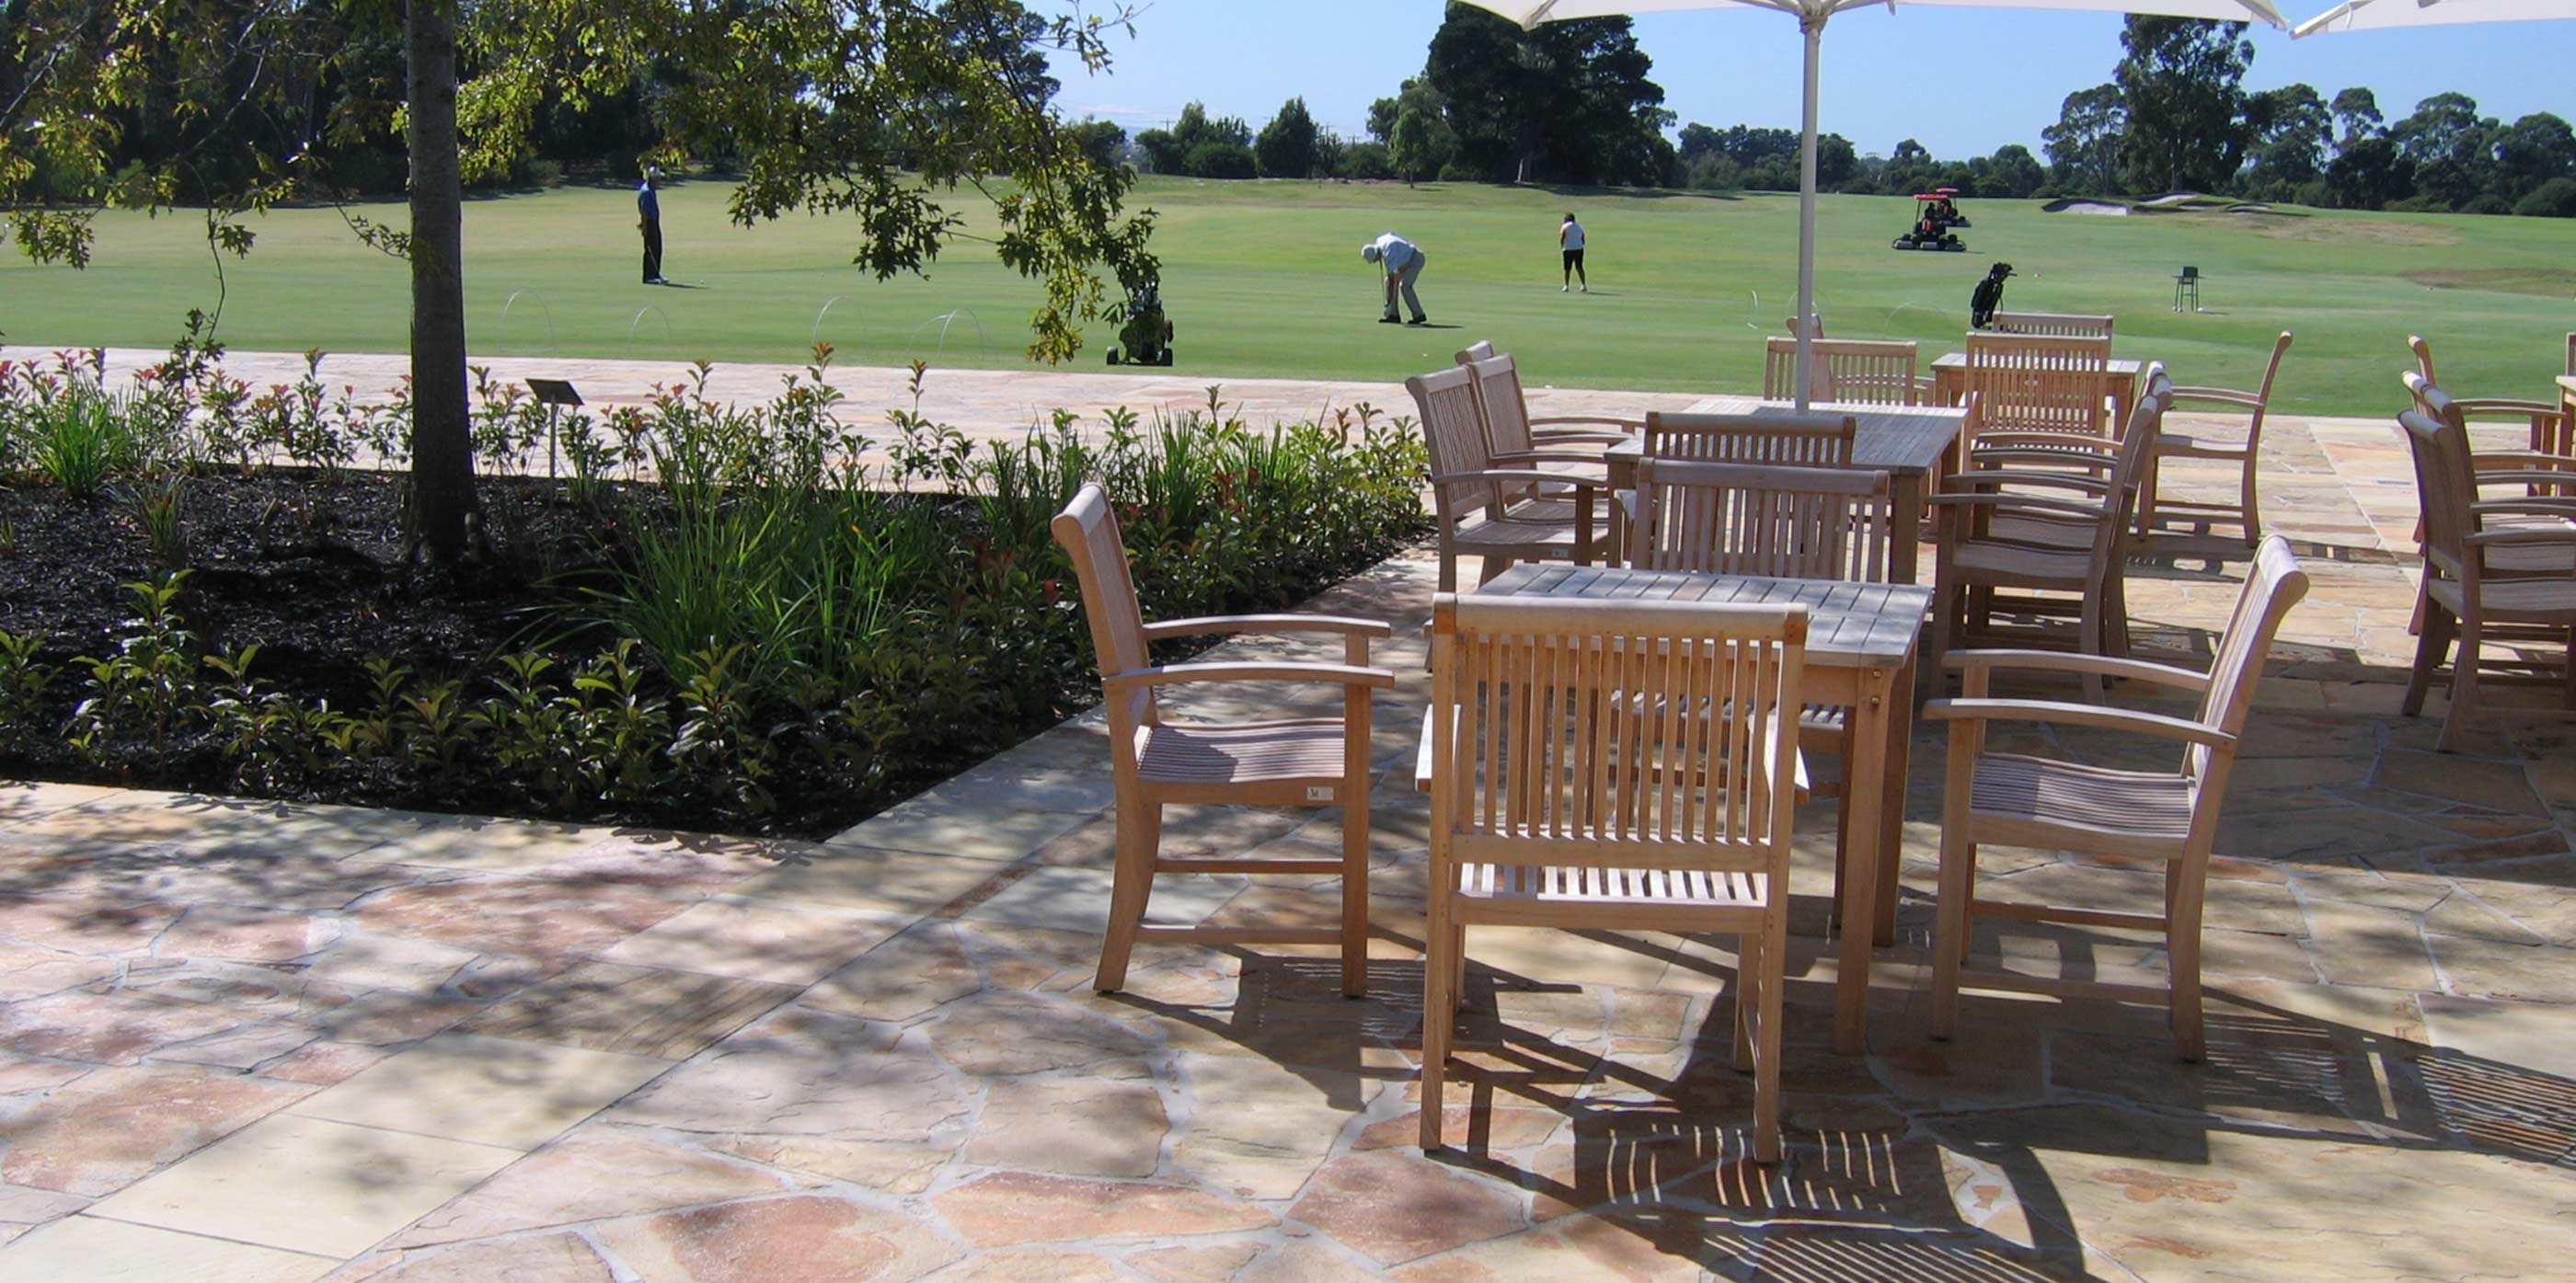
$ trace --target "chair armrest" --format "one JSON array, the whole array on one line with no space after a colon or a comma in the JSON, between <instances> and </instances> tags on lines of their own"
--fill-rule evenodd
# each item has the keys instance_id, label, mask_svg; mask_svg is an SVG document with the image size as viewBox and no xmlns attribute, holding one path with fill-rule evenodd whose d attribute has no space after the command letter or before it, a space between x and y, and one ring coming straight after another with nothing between
<instances>
[{"instance_id":1,"label":"chair armrest","mask_svg":"<svg viewBox=\"0 0 2576 1283\"><path fill-rule=\"evenodd\" d=\"M1472 472L1435 474L1428 478L1434 485L1488 481L1525 481L1575 486L1580 491L1597 490L1606 487L1606 482L1578 475L1525 469L1486 469Z\"/></svg>"},{"instance_id":2,"label":"chair armrest","mask_svg":"<svg viewBox=\"0 0 2576 1283\"><path fill-rule=\"evenodd\" d=\"M2223 404L2251 410L2260 410L2266 407L2264 399L2251 392L2211 387L2176 387L2171 389L2169 402L2175 404L2188 400Z\"/></svg>"},{"instance_id":3,"label":"chair armrest","mask_svg":"<svg viewBox=\"0 0 2576 1283\"><path fill-rule=\"evenodd\" d=\"M1997 493L1988 487L2015 484L2024 484L2050 488L2077 490L2090 495L2107 495L2113 486L2105 479L2088 475L2044 470L1997 468L1974 470L1949 476L1945 484L1968 493Z\"/></svg>"},{"instance_id":4,"label":"chair armrest","mask_svg":"<svg viewBox=\"0 0 2576 1283\"><path fill-rule=\"evenodd\" d=\"M2208 724L2158 714L2063 702L1973 698L1932 700L1925 705L1921 716L1934 721L2030 721L2135 732L2222 748L2234 746L2238 737Z\"/></svg>"},{"instance_id":5,"label":"chair armrest","mask_svg":"<svg viewBox=\"0 0 2576 1283\"><path fill-rule=\"evenodd\" d=\"M1525 466L1544 463L1571 464L1597 468L1605 464L1598 453L1587 454L1530 450L1513 452L1495 452L1490 457L1490 462L1511 466Z\"/></svg>"},{"instance_id":6,"label":"chair armrest","mask_svg":"<svg viewBox=\"0 0 2576 1283\"><path fill-rule=\"evenodd\" d=\"M1531 435L1534 441L1543 444L1554 442L1595 442L1616 444L1632 439L1633 433L1615 429L1542 429L1532 428Z\"/></svg>"},{"instance_id":7,"label":"chair armrest","mask_svg":"<svg viewBox=\"0 0 2576 1283\"><path fill-rule=\"evenodd\" d=\"M1988 493L1984 494L1945 494L1933 496L1931 503L1937 507L1985 507L2003 510L2021 509L2036 513L2071 517L2099 521L2107 515L2107 510L2100 505L2090 505L2071 501Z\"/></svg>"},{"instance_id":8,"label":"chair armrest","mask_svg":"<svg viewBox=\"0 0 2576 1283\"><path fill-rule=\"evenodd\" d=\"M1325 633L1377 638L1391 637L1392 629L1387 622L1360 618L1294 614L1271 614L1183 618L1144 625L1143 634L1147 640L1210 634L1244 634L1287 635L1309 633Z\"/></svg>"},{"instance_id":9,"label":"chair armrest","mask_svg":"<svg viewBox=\"0 0 2576 1283\"><path fill-rule=\"evenodd\" d=\"M1526 422L1533 428L1552 425L1573 424L1608 424L1631 434L1644 431L1644 421L1610 416L1549 416L1529 418Z\"/></svg>"},{"instance_id":10,"label":"chair armrest","mask_svg":"<svg viewBox=\"0 0 2576 1283\"><path fill-rule=\"evenodd\" d=\"M1437 705L1425 709L1417 750L1415 784L1417 791L1428 793L1434 786L1435 721L1438 711Z\"/></svg>"},{"instance_id":11,"label":"chair armrest","mask_svg":"<svg viewBox=\"0 0 2576 1283\"><path fill-rule=\"evenodd\" d=\"M2209 678L2204 674L2177 667L2138 660L2053 651L2013 649L1984 649L1952 652L1944 656L1944 668L1965 673L1975 669L1990 673L1998 669L2091 673L2112 677L2128 677L2195 692L2206 691Z\"/></svg>"},{"instance_id":12,"label":"chair armrest","mask_svg":"<svg viewBox=\"0 0 2576 1283\"><path fill-rule=\"evenodd\" d=\"M1113 691L1191 683L1230 681L1267 681L1328 683L1390 689L1394 683L1394 673L1385 669L1321 663L1209 663L1150 667L1126 671L1104 678L1104 688Z\"/></svg>"},{"instance_id":13,"label":"chair armrest","mask_svg":"<svg viewBox=\"0 0 2576 1283\"><path fill-rule=\"evenodd\" d=\"M2563 413L2562 406L2540 401L2509 398L2453 398L2451 405L2463 414L2513 414L2542 416L2555 419Z\"/></svg>"},{"instance_id":14,"label":"chair armrest","mask_svg":"<svg viewBox=\"0 0 2576 1283\"><path fill-rule=\"evenodd\" d=\"M2478 532L2464 536L2462 542L2469 547L2554 545L2561 544L2576 547L2576 524L2562 529L2521 527Z\"/></svg>"},{"instance_id":15,"label":"chair armrest","mask_svg":"<svg viewBox=\"0 0 2576 1283\"><path fill-rule=\"evenodd\" d=\"M2470 505L2471 512L2481 517L2498 515L2552 517L2576 520L2576 497L2531 496L2507 500L2481 501ZM2570 483L2576 483L2576 477L2570 477Z\"/></svg>"}]
</instances>

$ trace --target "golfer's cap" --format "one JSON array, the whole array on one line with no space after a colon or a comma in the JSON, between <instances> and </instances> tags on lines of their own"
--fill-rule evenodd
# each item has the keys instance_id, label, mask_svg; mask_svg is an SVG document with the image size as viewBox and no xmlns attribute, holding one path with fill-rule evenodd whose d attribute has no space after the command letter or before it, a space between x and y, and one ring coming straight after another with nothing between
<instances>
[{"instance_id":1,"label":"golfer's cap","mask_svg":"<svg viewBox=\"0 0 2576 1283\"><path fill-rule=\"evenodd\" d=\"M647 166L645 170L645 176L649 178L658 179L663 176L663 170L658 166Z\"/></svg>"},{"instance_id":2,"label":"golfer's cap","mask_svg":"<svg viewBox=\"0 0 2576 1283\"><path fill-rule=\"evenodd\" d=\"M1381 254L1379 248L1375 242L1363 243L1360 253L1364 261L1377 262Z\"/></svg>"}]
</instances>

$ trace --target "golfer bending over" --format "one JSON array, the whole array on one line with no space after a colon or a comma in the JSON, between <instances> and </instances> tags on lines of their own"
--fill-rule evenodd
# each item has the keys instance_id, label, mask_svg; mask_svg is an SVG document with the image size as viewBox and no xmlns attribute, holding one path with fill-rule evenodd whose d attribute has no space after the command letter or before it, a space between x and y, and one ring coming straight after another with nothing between
<instances>
[{"instance_id":1,"label":"golfer bending over","mask_svg":"<svg viewBox=\"0 0 2576 1283\"><path fill-rule=\"evenodd\" d=\"M1427 317L1414 286L1428 258L1416 245L1389 231L1362 247L1364 261L1381 265L1384 271L1384 310L1380 319L1382 323L1395 323L1399 320L1398 296L1411 313L1410 325L1427 325Z\"/></svg>"}]
</instances>

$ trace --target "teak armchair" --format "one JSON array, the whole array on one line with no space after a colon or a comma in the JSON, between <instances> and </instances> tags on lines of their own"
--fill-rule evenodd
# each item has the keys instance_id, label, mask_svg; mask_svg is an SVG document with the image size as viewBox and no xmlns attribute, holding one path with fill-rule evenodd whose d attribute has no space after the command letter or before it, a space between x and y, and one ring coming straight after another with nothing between
<instances>
[{"instance_id":1,"label":"teak armchair","mask_svg":"<svg viewBox=\"0 0 2576 1283\"><path fill-rule=\"evenodd\" d=\"M1598 476L1540 471L1533 466L1498 467L1491 457L1471 368L1457 365L1405 381L1417 407L1428 447L1439 545L1439 591L1455 591L1458 557L1471 554L1482 557L1482 583L1520 560L1568 560L1587 563L1592 557L1594 516L1605 484ZM1547 492L1572 490L1571 501Z\"/></svg>"},{"instance_id":2,"label":"teak armchair","mask_svg":"<svg viewBox=\"0 0 2576 1283\"><path fill-rule=\"evenodd\" d=\"M2110 395L2110 340L2107 336L2081 337L1974 332L1967 335L1966 394L1977 399L1978 411L1962 432L2039 431L2106 437L2107 401ZM1972 435L1962 449L1975 444Z\"/></svg>"},{"instance_id":3,"label":"teak armchair","mask_svg":"<svg viewBox=\"0 0 2576 1283\"><path fill-rule=\"evenodd\" d=\"M2497 420L2526 426L2529 451L2560 455L2576 454L2576 426L2569 423L2562 404L2514 398L2479 398L2454 396L2451 401L2464 421L2473 429L2482 421ZM2420 335L2409 335L2407 342L2424 383L2440 386L2428 341ZM2571 362L2576 362L2576 352L2571 352Z\"/></svg>"},{"instance_id":4,"label":"teak armchair","mask_svg":"<svg viewBox=\"0 0 2576 1283\"><path fill-rule=\"evenodd\" d=\"M2418 646L2401 710L2407 717L2419 713L2432 676L2457 636L2450 703L2436 747L2451 752L2470 718L2497 714L2554 721L2576 719L2576 646L2564 654L2561 707L2548 708L2526 701L2501 710L2482 706L2481 646L2503 627L2542 628L2565 648L2576 626L2576 501L2545 497L2479 501L2478 486L2516 479L2513 474L2479 473L2473 464L2464 421L2448 398L2431 388L2424 407L2402 412L2398 419L2412 452L2423 516Z\"/></svg>"},{"instance_id":5,"label":"teak armchair","mask_svg":"<svg viewBox=\"0 0 2576 1283\"><path fill-rule=\"evenodd\" d=\"M1420 1113L1423 1148L1441 1145L1443 1087L1471 925L1736 934L1741 938L1735 1033L1737 1065L1755 1073L1754 1156L1765 1163L1780 1157L1779 1106L1788 867L1799 765L1795 731L1807 625L1805 608L1585 600L1440 596L1433 615L1433 693L1417 775L1432 797L1432 828ZM1727 709L1726 718L1689 715L1703 705Z\"/></svg>"},{"instance_id":6,"label":"teak armchair","mask_svg":"<svg viewBox=\"0 0 2576 1283\"><path fill-rule=\"evenodd\" d=\"M2259 546L2208 675L2154 663L2045 652L1977 651L1951 654L1947 663L1963 673L1963 698L1931 701L1923 716L1950 724L1937 908L1931 1033L1953 1037L1961 984L1982 988L2164 1002L2181 1056L2197 1061L2205 1050L2199 977L2205 879L2234 757L2279 621L2307 592L2308 578L2284 539L2274 535ZM1964 969L1977 917L2155 930L2166 936L2169 973L2164 989ZM2165 870L2164 910L2158 915L1975 899L1977 849L1985 843L2161 860ZM1993 722L2034 722L2140 734L2179 743L2178 763L2170 770L2120 770L1987 749L1986 728ZM2202 695L2199 711L2190 718L2048 701L1991 698L1990 677L2002 670L2042 670L2130 678Z\"/></svg>"},{"instance_id":7,"label":"teak armchair","mask_svg":"<svg viewBox=\"0 0 2576 1283\"><path fill-rule=\"evenodd\" d=\"M1627 564L1632 568L1881 583L1890 582L1894 539L1892 479L1886 471L1688 462L1648 457L1639 462L1635 489L1621 495L1627 510ZM1852 760L1849 710L1839 705L1809 704L1800 708L1799 741L1803 752L1836 754L1846 764ZM1845 787L1839 781L1810 781L1810 796L1842 796ZM1849 834L1837 815L1837 867Z\"/></svg>"},{"instance_id":8,"label":"teak armchair","mask_svg":"<svg viewBox=\"0 0 2576 1283\"><path fill-rule=\"evenodd\" d=\"M1102 676L1114 773L1116 845L1112 903L1095 984L1103 993L1121 989L1137 939L1202 943L1339 945L1343 992L1355 996L1365 992L1371 721L1370 692L1393 686L1393 673L1369 665L1370 641L1391 635L1389 624L1374 620L1298 615L1208 617L1144 623L1115 515L1101 486L1086 484L1052 524L1052 533L1074 564ZM1341 923L1335 928L1275 929L1145 925L1153 877L1160 873L1340 875ZM1188 803L1342 807L1343 850L1339 857L1167 859L1158 854L1163 806ZM1165 687L1208 682L1288 682L1337 684L1345 691L1341 716L1217 725L1170 722L1162 718L1157 694ZM1345 663L1260 662L1153 665L1147 649L1153 640L1213 634L1340 634L1345 640Z\"/></svg>"},{"instance_id":9,"label":"teak armchair","mask_svg":"<svg viewBox=\"0 0 2576 1283\"><path fill-rule=\"evenodd\" d=\"M2248 547L2259 545L2261 526L2258 481L2259 448L2270 393L2294 333L2284 330L2276 340L2259 386L2250 392L2211 387L2187 386L2173 387L2169 409L2185 409L2195 405L2221 407L2249 414L2242 441L2172 431L2170 424L2161 434L2140 491L2137 527L2141 537L2151 535L2161 521L2239 524ZM2203 504L2164 499L2158 492L2160 462L2171 457L2236 462L2240 468L2240 494L2236 504Z\"/></svg>"},{"instance_id":10,"label":"teak armchair","mask_svg":"<svg viewBox=\"0 0 2576 1283\"><path fill-rule=\"evenodd\" d=\"M1810 401L1892 405L1916 404L1918 348L1916 343L1819 339L1811 342ZM1795 365L1797 341L1794 337L1772 337L1766 343L1763 398L1776 401L1793 399L1796 392Z\"/></svg>"},{"instance_id":11,"label":"teak armchair","mask_svg":"<svg viewBox=\"0 0 2576 1283\"><path fill-rule=\"evenodd\" d=\"M1930 662L1937 664L1943 652L1965 645L1971 628L1982 626L1995 611L2009 609L2074 614L2073 648L2092 655L2120 655L2126 650L2124 557L2133 507L2165 411L2159 390L2152 388L2141 396L2103 476L2087 475L2098 459L2076 454L2068 471L1986 468L1953 475L1932 502L1941 517L1936 547L1935 618L1928 646ZM2074 594L2076 601L2004 600L1995 594L2007 590ZM2104 694L2099 672L2082 670L2086 697L2098 703Z\"/></svg>"}]
</instances>

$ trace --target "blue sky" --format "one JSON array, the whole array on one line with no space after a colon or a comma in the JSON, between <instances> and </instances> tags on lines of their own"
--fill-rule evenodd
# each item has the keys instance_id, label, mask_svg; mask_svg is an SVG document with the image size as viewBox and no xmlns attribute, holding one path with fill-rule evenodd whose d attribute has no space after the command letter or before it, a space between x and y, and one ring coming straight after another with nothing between
<instances>
[{"instance_id":1,"label":"blue sky","mask_svg":"<svg viewBox=\"0 0 2576 1283\"><path fill-rule=\"evenodd\" d=\"M1112 71L1096 78L1069 66L1060 103L1072 115L1095 114L1138 129L1167 121L1193 98L1258 126L1290 95L1303 95L1317 120L1356 136L1371 101L1420 68L1444 7L1442 0L1147 0L1134 37L1112 36ZM1884 153L1910 135L1944 159L1986 153L2010 141L2039 149L2041 128L2055 120L2064 95L2108 80L2119 53L2117 15L1941 7L1854 10L1835 19L1822 40L1821 128L1848 136L1863 152ZM2342 86L2367 85L2393 119L2432 93L2455 89L2477 98L2482 112L2508 121L2533 111L2567 111L2568 68L2576 51L2576 24L2509 23L2317 36L2292 43L2285 34L2258 28L2248 85L2258 89L2305 81L2329 98ZM1797 126L1801 41L1785 15L1744 9L1639 18L1637 34L1682 122ZM2332 0L2278 0L2293 23L2325 10ZM1089 0L1092 13L1115 0Z\"/></svg>"}]
</instances>

